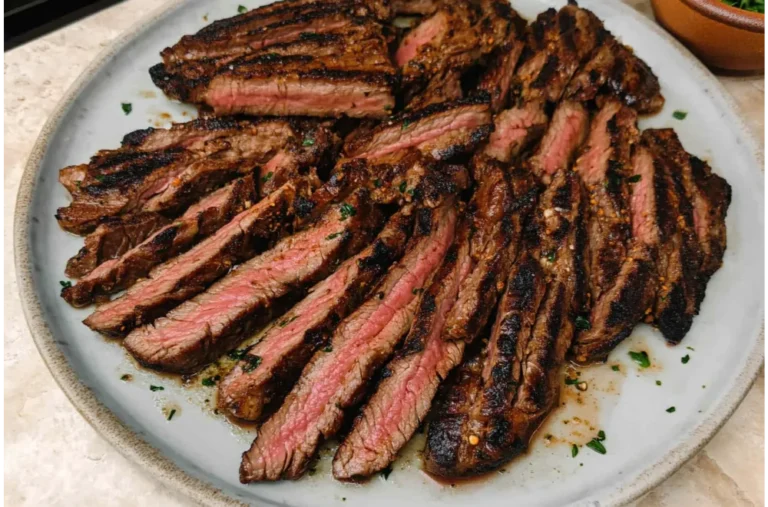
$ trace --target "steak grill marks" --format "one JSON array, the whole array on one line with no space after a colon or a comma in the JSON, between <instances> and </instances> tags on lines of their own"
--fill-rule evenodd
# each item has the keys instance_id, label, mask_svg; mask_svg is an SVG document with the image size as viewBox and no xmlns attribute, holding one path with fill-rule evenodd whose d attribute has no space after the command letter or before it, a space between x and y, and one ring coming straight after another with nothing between
<instances>
[{"instance_id":1,"label":"steak grill marks","mask_svg":"<svg viewBox=\"0 0 768 507\"><path fill-rule=\"evenodd\" d=\"M302 2L277 8L266 6L210 25L193 36L186 36L174 46L163 51L163 62L149 69L152 80L170 96L211 108L215 114L296 115L323 116L384 117L394 105L392 90L396 77L388 52L387 43L380 22L389 18L389 7L375 0L367 1L344 1L332 4L323 2Z\"/></svg>"},{"instance_id":2,"label":"steak grill marks","mask_svg":"<svg viewBox=\"0 0 768 507\"><path fill-rule=\"evenodd\" d=\"M142 364L156 369L175 372L193 371L239 343L258 325L267 322L272 315L272 308L280 308L281 300L301 293L309 286L330 274L347 254L356 253L370 240L372 232L378 228L380 215L368 204L367 191L357 191L345 204L332 207L315 226L283 240L270 250L239 266L205 292L187 301L153 323L133 331L125 340L126 349ZM356 209L353 216L349 211L350 207Z\"/></svg>"},{"instance_id":3,"label":"steak grill marks","mask_svg":"<svg viewBox=\"0 0 768 507\"><path fill-rule=\"evenodd\" d=\"M411 207L407 207L392 217L375 241L358 255L347 260L330 276L312 288L309 295L276 322L219 385L218 406L240 419L257 420L263 415L264 409L282 398L293 385L313 353L326 345L337 324L356 308L376 287L378 281L390 264L401 256L412 228L414 215ZM250 367L258 361L258 368Z\"/></svg>"},{"instance_id":4,"label":"steak grill marks","mask_svg":"<svg viewBox=\"0 0 768 507\"><path fill-rule=\"evenodd\" d=\"M418 299L417 294L425 285L441 261L452 241L456 220L455 201L451 200L436 210L422 209L417 212L414 235L403 258L395 265L370 299L338 326L327 349L317 352L305 369L302 376L281 407L262 427L252 446L243 456L240 472L242 482L298 477L303 473L322 438L329 438L339 430L345 411L356 404L375 371L391 354L397 344L410 327Z\"/></svg>"}]
</instances>

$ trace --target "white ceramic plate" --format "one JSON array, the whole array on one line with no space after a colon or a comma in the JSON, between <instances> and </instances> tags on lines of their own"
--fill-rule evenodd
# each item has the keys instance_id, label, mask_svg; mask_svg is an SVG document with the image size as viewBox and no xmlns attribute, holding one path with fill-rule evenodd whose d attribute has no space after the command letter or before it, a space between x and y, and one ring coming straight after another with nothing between
<instances>
[{"instance_id":1,"label":"white ceramic plate","mask_svg":"<svg viewBox=\"0 0 768 507\"><path fill-rule=\"evenodd\" d=\"M584 0L583 5L595 11L610 29L638 52L658 74L668 104L658 116L642 121L642 127L674 127L688 150L706 160L733 185L733 201L728 216L728 246L723 267L711 280L701 312L683 345L670 349L652 329L641 327L611 355L609 364L584 371L591 386L580 403L571 403L553 415L528 454L483 481L453 487L434 482L420 471L418 437L402 454L387 481L380 476L363 485L342 484L330 479L328 457L322 458L314 475L296 482L243 486L237 481L239 458L254 435L213 415L203 400L214 395L213 388L185 388L172 379L137 370L118 343L105 341L80 323L88 311L74 311L58 295L66 259L79 249L83 240L60 231L53 217L56 208L69 202L66 191L56 182L59 167L83 162L98 149L117 146L124 133L158 122L189 120L192 109L167 100L150 82L147 69L160 60L157 52L208 22L236 14L238 2L254 8L262 1L197 1L175 6L140 23L95 62L66 96L40 136L22 181L16 217L15 241L19 277L27 318L39 348L50 369L77 408L116 447L161 480L207 504L243 502L297 506L321 505L414 506L483 505L488 507L514 504L528 506L615 505L631 501L667 477L710 439L743 398L763 361L763 198L762 155L721 86L686 50L646 19L619 2ZM600 428L607 433L605 456L582 447L576 459L571 457L571 442L586 443ZM515 0L512 5L530 20L546 7L563 5L565 1ZM655 366L642 372L628 359L628 350L647 350ZM689 112L684 122L673 119L672 111L679 109ZM126 117L119 103L132 102L134 111ZM172 421L167 421L165 409L178 410ZM165 386L165 391L150 392L149 384ZM131 383L119 380L126 372L135 376ZM691 356L687 365L680 362L683 355ZM577 392L568 387L565 398ZM619 363L619 373L609 367Z\"/></svg>"}]
</instances>

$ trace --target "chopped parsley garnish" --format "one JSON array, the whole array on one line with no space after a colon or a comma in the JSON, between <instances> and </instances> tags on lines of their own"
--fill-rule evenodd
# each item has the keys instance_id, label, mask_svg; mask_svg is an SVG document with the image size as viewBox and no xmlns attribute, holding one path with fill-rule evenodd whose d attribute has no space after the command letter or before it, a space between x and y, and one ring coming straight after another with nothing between
<instances>
[{"instance_id":1,"label":"chopped parsley garnish","mask_svg":"<svg viewBox=\"0 0 768 507\"><path fill-rule=\"evenodd\" d=\"M132 379L132 375L128 374L123 374L120 378L120 380L125 381L131 381Z\"/></svg>"},{"instance_id":2,"label":"chopped parsley garnish","mask_svg":"<svg viewBox=\"0 0 768 507\"><path fill-rule=\"evenodd\" d=\"M243 13L247 12L248 10L245 6L241 5L239 5L237 9L238 13L242 14Z\"/></svg>"},{"instance_id":3,"label":"chopped parsley garnish","mask_svg":"<svg viewBox=\"0 0 768 507\"><path fill-rule=\"evenodd\" d=\"M613 365L611 368L612 370L617 372L620 371L620 367L617 365Z\"/></svg>"},{"instance_id":4,"label":"chopped parsley garnish","mask_svg":"<svg viewBox=\"0 0 768 507\"><path fill-rule=\"evenodd\" d=\"M380 179L375 179L373 183L375 188L380 188L382 185L382 183Z\"/></svg>"},{"instance_id":5,"label":"chopped parsley garnish","mask_svg":"<svg viewBox=\"0 0 768 507\"><path fill-rule=\"evenodd\" d=\"M682 365L683 364L687 364L689 362L690 358L690 356L686 354L685 356L681 358Z\"/></svg>"},{"instance_id":6,"label":"chopped parsley garnish","mask_svg":"<svg viewBox=\"0 0 768 507\"><path fill-rule=\"evenodd\" d=\"M382 478L383 477L386 481L392 472L392 470L391 466L388 466L385 468L381 471Z\"/></svg>"},{"instance_id":7,"label":"chopped parsley garnish","mask_svg":"<svg viewBox=\"0 0 768 507\"><path fill-rule=\"evenodd\" d=\"M164 390L164 387L162 386L150 385L150 390L154 392L156 391L160 391Z\"/></svg>"},{"instance_id":8,"label":"chopped parsley garnish","mask_svg":"<svg viewBox=\"0 0 768 507\"><path fill-rule=\"evenodd\" d=\"M609 190L614 190L618 189L621 181L621 176L613 171L609 171L606 175L606 180L604 186Z\"/></svg>"},{"instance_id":9,"label":"chopped parsley garnish","mask_svg":"<svg viewBox=\"0 0 768 507\"><path fill-rule=\"evenodd\" d=\"M575 385L579 383L581 381L577 378L575 378L565 377L565 379L564 381L566 385Z\"/></svg>"},{"instance_id":10,"label":"chopped parsley garnish","mask_svg":"<svg viewBox=\"0 0 768 507\"><path fill-rule=\"evenodd\" d=\"M545 258L551 263L555 261L556 259L556 253L554 250L545 254Z\"/></svg>"},{"instance_id":11,"label":"chopped parsley garnish","mask_svg":"<svg viewBox=\"0 0 768 507\"><path fill-rule=\"evenodd\" d=\"M345 220L350 217L356 216L356 208L348 203L343 203L340 207L341 220Z\"/></svg>"},{"instance_id":12,"label":"chopped parsley garnish","mask_svg":"<svg viewBox=\"0 0 768 507\"><path fill-rule=\"evenodd\" d=\"M69 281L59 281L60 284L62 288L68 288L72 286L72 283Z\"/></svg>"},{"instance_id":13,"label":"chopped parsley garnish","mask_svg":"<svg viewBox=\"0 0 768 507\"><path fill-rule=\"evenodd\" d=\"M221 377L218 375L216 375L212 377L207 377L202 380L202 385L207 386L213 386L219 381Z\"/></svg>"},{"instance_id":14,"label":"chopped parsley garnish","mask_svg":"<svg viewBox=\"0 0 768 507\"><path fill-rule=\"evenodd\" d=\"M342 234L340 232L336 232L331 234L326 237L327 240L332 240L336 238Z\"/></svg>"},{"instance_id":15,"label":"chopped parsley garnish","mask_svg":"<svg viewBox=\"0 0 768 507\"><path fill-rule=\"evenodd\" d=\"M262 360L261 356L250 355L244 359L246 363L243 367L244 372L248 373L254 370L261 364Z\"/></svg>"},{"instance_id":16,"label":"chopped parsley garnish","mask_svg":"<svg viewBox=\"0 0 768 507\"><path fill-rule=\"evenodd\" d=\"M413 289L412 290L412 294L416 295L420 294L425 290L422 288L415 288Z\"/></svg>"},{"instance_id":17,"label":"chopped parsley garnish","mask_svg":"<svg viewBox=\"0 0 768 507\"><path fill-rule=\"evenodd\" d=\"M315 140L311 138L307 137L306 139L305 137L302 143L302 146L312 146L315 144Z\"/></svg>"},{"instance_id":18,"label":"chopped parsley garnish","mask_svg":"<svg viewBox=\"0 0 768 507\"><path fill-rule=\"evenodd\" d=\"M571 450L571 454L572 458L574 458L578 455L579 451L579 449L577 445L576 444L572 444Z\"/></svg>"},{"instance_id":19,"label":"chopped parsley garnish","mask_svg":"<svg viewBox=\"0 0 768 507\"><path fill-rule=\"evenodd\" d=\"M401 130L405 130L409 127L411 123L409 120L405 119L404 121L403 119Z\"/></svg>"},{"instance_id":20,"label":"chopped parsley garnish","mask_svg":"<svg viewBox=\"0 0 768 507\"><path fill-rule=\"evenodd\" d=\"M132 104L130 103L121 103L121 107L125 115L129 115L132 111Z\"/></svg>"},{"instance_id":21,"label":"chopped parsley garnish","mask_svg":"<svg viewBox=\"0 0 768 507\"><path fill-rule=\"evenodd\" d=\"M684 120L687 116L689 114L685 111L679 110L677 110L673 112L673 117L678 120Z\"/></svg>"},{"instance_id":22,"label":"chopped parsley garnish","mask_svg":"<svg viewBox=\"0 0 768 507\"><path fill-rule=\"evenodd\" d=\"M606 435L604 431L603 430L599 430L598 433L597 439L601 441L603 441L606 439Z\"/></svg>"},{"instance_id":23,"label":"chopped parsley garnish","mask_svg":"<svg viewBox=\"0 0 768 507\"><path fill-rule=\"evenodd\" d=\"M172 420L177 411L176 409L172 409L169 414L167 418L168 421Z\"/></svg>"},{"instance_id":24,"label":"chopped parsley garnish","mask_svg":"<svg viewBox=\"0 0 768 507\"><path fill-rule=\"evenodd\" d=\"M606 450L605 446L603 445L601 441L594 437L591 441L586 444L587 447L600 454L605 455L607 451Z\"/></svg>"},{"instance_id":25,"label":"chopped parsley garnish","mask_svg":"<svg viewBox=\"0 0 768 507\"><path fill-rule=\"evenodd\" d=\"M655 382L657 386L661 386L662 385L662 381L658 380L655 381L657 382Z\"/></svg>"},{"instance_id":26,"label":"chopped parsley garnish","mask_svg":"<svg viewBox=\"0 0 768 507\"><path fill-rule=\"evenodd\" d=\"M695 349L693 347L687 346L686 349L691 351L695 351Z\"/></svg>"},{"instance_id":27,"label":"chopped parsley garnish","mask_svg":"<svg viewBox=\"0 0 768 507\"><path fill-rule=\"evenodd\" d=\"M262 182L266 183L267 182L273 177L273 172L268 172L266 175L261 178Z\"/></svg>"},{"instance_id":28,"label":"chopped parsley garnish","mask_svg":"<svg viewBox=\"0 0 768 507\"><path fill-rule=\"evenodd\" d=\"M630 183L636 183L640 181L642 177L642 175L641 174L637 174L627 178L627 181Z\"/></svg>"},{"instance_id":29,"label":"chopped parsley garnish","mask_svg":"<svg viewBox=\"0 0 768 507\"><path fill-rule=\"evenodd\" d=\"M390 111L393 110L393 106L391 105L386 105L382 108L386 111Z\"/></svg>"},{"instance_id":30,"label":"chopped parsley garnish","mask_svg":"<svg viewBox=\"0 0 768 507\"><path fill-rule=\"evenodd\" d=\"M228 355L229 358L235 360L240 360L244 358L248 351L247 349L236 349L229 352Z\"/></svg>"},{"instance_id":31,"label":"chopped parsley garnish","mask_svg":"<svg viewBox=\"0 0 768 507\"><path fill-rule=\"evenodd\" d=\"M651 363L648 354L644 351L639 352L629 351L629 355L633 361L634 361L642 368L646 368L650 367Z\"/></svg>"},{"instance_id":32,"label":"chopped parsley garnish","mask_svg":"<svg viewBox=\"0 0 768 507\"><path fill-rule=\"evenodd\" d=\"M322 351L327 352L332 352L333 348L332 345L328 345L322 349L324 350Z\"/></svg>"},{"instance_id":33,"label":"chopped parsley garnish","mask_svg":"<svg viewBox=\"0 0 768 507\"><path fill-rule=\"evenodd\" d=\"M674 413L676 410L677 409L673 406L672 406L666 409L667 414L668 413Z\"/></svg>"},{"instance_id":34,"label":"chopped parsley garnish","mask_svg":"<svg viewBox=\"0 0 768 507\"><path fill-rule=\"evenodd\" d=\"M583 330L587 330L591 329L591 325L590 321L586 318L582 316L577 316L575 320L575 325L577 329Z\"/></svg>"},{"instance_id":35,"label":"chopped parsley garnish","mask_svg":"<svg viewBox=\"0 0 768 507\"><path fill-rule=\"evenodd\" d=\"M404 193L407 187L407 183L408 182L405 181L401 182L398 188L401 193Z\"/></svg>"}]
</instances>

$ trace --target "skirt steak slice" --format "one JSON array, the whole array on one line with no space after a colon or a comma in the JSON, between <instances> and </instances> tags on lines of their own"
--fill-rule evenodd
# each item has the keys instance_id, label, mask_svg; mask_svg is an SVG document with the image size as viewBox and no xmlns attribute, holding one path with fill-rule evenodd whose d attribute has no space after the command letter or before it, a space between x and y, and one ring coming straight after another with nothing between
<instances>
[{"instance_id":1,"label":"skirt steak slice","mask_svg":"<svg viewBox=\"0 0 768 507\"><path fill-rule=\"evenodd\" d=\"M242 483L301 477L322 439L330 437L338 431L346 411L357 403L378 367L389 358L397 344L410 328L418 300L417 295L440 264L453 239L456 218L455 201L451 200L436 210L424 208L417 211L415 233L404 256L389 272L372 297L339 325L331 340L330 345L316 353L305 369L300 379L278 411L262 426L256 439L249 450L243 454L240 477Z\"/></svg>"}]
</instances>

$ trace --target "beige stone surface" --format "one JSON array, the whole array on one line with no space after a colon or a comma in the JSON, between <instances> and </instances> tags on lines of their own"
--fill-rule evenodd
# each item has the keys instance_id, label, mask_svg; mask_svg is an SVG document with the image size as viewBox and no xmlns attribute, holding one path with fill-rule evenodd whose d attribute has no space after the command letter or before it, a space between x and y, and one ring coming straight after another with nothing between
<instances>
[{"instance_id":1,"label":"beige stone surface","mask_svg":"<svg viewBox=\"0 0 768 507\"><path fill-rule=\"evenodd\" d=\"M11 234L16 193L24 164L42 126L61 96L98 52L148 11L161 5L159 0L130 0L5 54L5 172L4 176L5 276L4 368L5 372L5 506L133 506L138 505L173 506L190 504L188 500L165 488L120 455L92 429L69 403L45 367L35 348L22 315L14 272ZM671 506L764 506L764 377L763 373L732 418L705 449L662 485L635 504L640 507ZM720 79L736 99L756 138L764 138L764 78L760 77L729 77ZM625 0L645 14L650 14L649 0Z\"/></svg>"}]
</instances>

